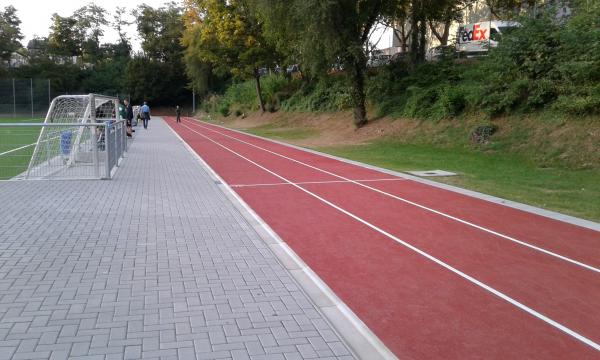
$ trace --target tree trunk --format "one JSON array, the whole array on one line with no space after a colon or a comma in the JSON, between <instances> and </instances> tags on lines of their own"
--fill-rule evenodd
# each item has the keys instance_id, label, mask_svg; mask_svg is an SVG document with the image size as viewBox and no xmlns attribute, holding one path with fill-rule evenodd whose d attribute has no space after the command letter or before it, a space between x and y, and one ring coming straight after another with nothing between
<instances>
[{"instance_id":1,"label":"tree trunk","mask_svg":"<svg viewBox=\"0 0 600 360\"><path fill-rule=\"evenodd\" d=\"M420 63L424 62L425 58L426 42L427 20L425 16L425 13L423 0L412 0L411 23L411 61L413 66Z\"/></svg>"},{"instance_id":2,"label":"tree trunk","mask_svg":"<svg viewBox=\"0 0 600 360\"><path fill-rule=\"evenodd\" d=\"M418 63L418 46L419 48L418 24L419 0L412 0L412 8L410 16L411 34L410 51L410 55L411 63L414 65Z\"/></svg>"},{"instance_id":3,"label":"tree trunk","mask_svg":"<svg viewBox=\"0 0 600 360\"><path fill-rule=\"evenodd\" d=\"M449 45L448 44L449 34L451 24L451 20L448 20L443 23L444 28L442 33L440 34L438 30L437 29L436 23L432 21L429 21L429 27L431 31L436 38L440 43L440 45L445 46Z\"/></svg>"},{"instance_id":4,"label":"tree trunk","mask_svg":"<svg viewBox=\"0 0 600 360\"><path fill-rule=\"evenodd\" d=\"M394 29L394 35L398 40L400 44L401 51L402 53L406 53L408 49L408 44L407 44L410 37L410 33L408 34L407 35L405 20L401 20L403 21L401 25L399 31L398 29Z\"/></svg>"},{"instance_id":5,"label":"tree trunk","mask_svg":"<svg viewBox=\"0 0 600 360\"><path fill-rule=\"evenodd\" d=\"M260 75L257 68L254 71L254 76L255 78L257 95L261 112L263 113L265 112L265 108L264 101L262 96L260 80Z\"/></svg>"},{"instance_id":6,"label":"tree trunk","mask_svg":"<svg viewBox=\"0 0 600 360\"><path fill-rule=\"evenodd\" d=\"M351 64L349 71L349 79L351 83L351 96L354 107L354 123L357 128L364 126L367 122L366 107L366 98L364 86L365 78L366 59L354 59Z\"/></svg>"},{"instance_id":7,"label":"tree trunk","mask_svg":"<svg viewBox=\"0 0 600 360\"><path fill-rule=\"evenodd\" d=\"M426 35L427 29L426 22L423 16L422 15L420 20L419 27L419 45L418 62L422 63L423 62L425 61L426 49Z\"/></svg>"}]
</instances>

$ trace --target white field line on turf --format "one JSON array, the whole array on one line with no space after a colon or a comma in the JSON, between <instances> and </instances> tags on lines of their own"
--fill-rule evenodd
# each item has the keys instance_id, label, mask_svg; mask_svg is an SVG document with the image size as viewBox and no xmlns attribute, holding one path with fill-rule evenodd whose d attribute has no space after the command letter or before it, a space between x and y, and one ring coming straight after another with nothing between
<instances>
[{"instance_id":1,"label":"white field line on turf","mask_svg":"<svg viewBox=\"0 0 600 360\"><path fill-rule=\"evenodd\" d=\"M31 143L33 144L26 145L13 149L0 153L0 156L6 155L17 151L22 150L26 148L30 147L34 145L36 145L36 143Z\"/></svg>"},{"instance_id":2,"label":"white field line on turf","mask_svg":"<svg viewBox=\"0 0 600 360\"><path fill-rule=\"evenodd\" d=\"M284 177L276 173L216 141L185 125L184 127L217 145L263 170L277 177L313 197L359 222L426 258L485 290L504 300L535 317L560 330L578 340L590 346L600 352L600 344L596 343L590 339L559 323L503 293L467 274L455 268L441 260L378 227L308 190L290 181Z\"/></svg>"},{"instance_id":3,"label":"white field line on turf","mask_svg":"<svg viewBox=\"0 0 600 360\"><path fill-rule=\"evenodd\" d=\"M510 241L528 248L545 254L595 272L600 274L600 269L576 260L528 243L524 241L515 238L470 222L468 221L428 207L398 196L389 193L359 182L346 178L345 177L314 166L261 147L229 135L223 133L197 123L191 121L191 123L204 129L221 135L264 151L297 163L313 169L333 176L355 184L392 198L458 222L477 229Z\"/></svg>"},{"instance_id":4,"label":"white field line on turf","mask_svg":"<svg viewBox=\"0 0 600 360\"><path fill-rule=\"evenodd\" d=\"M258 187L281 186L286 186L291 184L289 183L282 182L280 183L268 183L246 184L238 184L231 185L229 186L239 188L246 187ZM351 181L341 180L335 180L331 181L319 181L297 182L293 184L303 185L316 184L325 184L348 183L352 183ZM386 179L377 179L355 180L352 181L365 182L373 182L394 181L403 181L407 180L398 178L394 179Z\"/></svg>"}]
</instances>

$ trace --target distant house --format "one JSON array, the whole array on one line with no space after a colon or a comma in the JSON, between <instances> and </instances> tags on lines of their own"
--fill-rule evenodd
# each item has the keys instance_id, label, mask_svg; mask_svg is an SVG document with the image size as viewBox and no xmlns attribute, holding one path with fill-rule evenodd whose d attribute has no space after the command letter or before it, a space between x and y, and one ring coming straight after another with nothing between
<instances>
[{"instance_id":1,"label":"distant house","mask_svg":"<svg viewBox=\"0 0 600 360\"><path fill-rule=\"evenodd\" d=\"M30 40L27 45L27 50L30 55L30 56L35 57L37 56L45 53L48 46L48 44L47 39L43 38L35 38L31 40Z\"/></svg>"},{"instance_id":2,"label":"distant house","mask_svg":"<svg viewBox=\"0 0 600 360\"><path fill-rule=\"evenodd\" d=\"M20 67L28 64L28 58L24 55L18 52L13 52L11 55L10 59L8 61L8 68L18 68Z\"/></svg>"},{"instance_id":3,"label":"distant house","mask_svg":"<svg viewBox=\"0 0 600 360\"><path fill-rule=\"evenodd\" d=\"M77 64L81 62L80 57L76 56L56 55L48 55L48 40L45 38L34 38L28 42L27 50L31 57L43 56L47 56L57 64L61 65L68 64Z\"/></svg>"}]
</instances>

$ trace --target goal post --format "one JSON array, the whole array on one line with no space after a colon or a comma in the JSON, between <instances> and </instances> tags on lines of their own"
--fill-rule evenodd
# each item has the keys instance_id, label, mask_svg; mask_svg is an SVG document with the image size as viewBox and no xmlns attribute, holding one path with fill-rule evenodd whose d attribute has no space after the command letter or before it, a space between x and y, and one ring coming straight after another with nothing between
<instances>
[{"instance_id":1,"label":"goal post","mask_svg":"<svg viewBox=\"0 0 600 360\"><path fill-rule=\"evenodd\" d=\"M107 137L112 130L111 125L118 124L124 127L119 114L119 100L115 97L93 94L86 95L62 95L53 99L43 123L24 178L43 178L56 177L79 178L109 178L111 169L107 165L109 159Z\"/></svg>"}]
</instances>

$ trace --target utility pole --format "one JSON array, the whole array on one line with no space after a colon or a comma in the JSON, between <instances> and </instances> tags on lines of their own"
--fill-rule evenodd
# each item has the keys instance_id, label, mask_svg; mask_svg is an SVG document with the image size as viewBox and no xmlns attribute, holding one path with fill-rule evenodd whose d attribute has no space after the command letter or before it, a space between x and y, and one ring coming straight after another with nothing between
<instances>
[{"instance_id":1,"label":"utility pole","mask_svg":"<svg viewBox=\"0 0 600 360\"><path fill-rule=\"evenodd\" d=\"M16 97L15 84L15 80L13 77L12 81L13 95L13 117L16 117Z\"/></svg>"},{"instance_id":2,"label":"utility pole","mask_svg":"<svg viewBox=\"0 0 600 360\"><path fill-rule=\"evenodd\" d=\"M31 104L31 117L33 120L34 116L34 110L33 93L33 80L34 79L30 78L30 86Z\"/></svg>"},{"instance_id":3,"label":"utility pole","mask_svg":"<svg viewBox=\"0 0 600 360\"><path fill-rule=\"evenodd\" d=\"M192 112L192 116L194 115L196 111L195 96L195 89L193 86L192 97L192 106L193 104Z\"/></svg>"}]
</instances>

